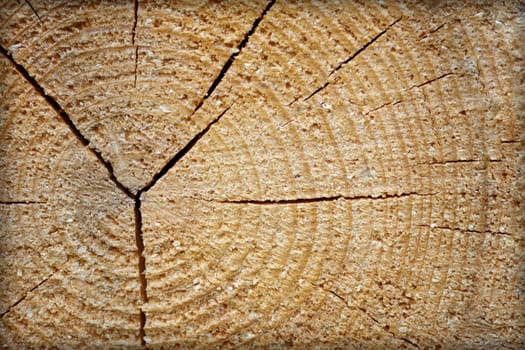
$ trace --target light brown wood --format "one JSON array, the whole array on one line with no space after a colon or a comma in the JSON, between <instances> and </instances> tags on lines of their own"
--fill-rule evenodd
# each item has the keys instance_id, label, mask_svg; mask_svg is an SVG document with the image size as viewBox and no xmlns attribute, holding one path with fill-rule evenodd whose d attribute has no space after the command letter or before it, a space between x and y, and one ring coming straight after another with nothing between
<instances>
[{"instance_id":1,"label":"light brown wood","mask_svg":"<svg viewBox=\"0 0 525 350\"><path fill-rule=\"evenodd\" d=\"M167 1L31 1L0 3L0 95L0 256L0 342L4 348L322 348L517 349L525 347L524 154L524 8L518 1L475 3L311 1L241 2Z\"/></svg>"}]
</instances>

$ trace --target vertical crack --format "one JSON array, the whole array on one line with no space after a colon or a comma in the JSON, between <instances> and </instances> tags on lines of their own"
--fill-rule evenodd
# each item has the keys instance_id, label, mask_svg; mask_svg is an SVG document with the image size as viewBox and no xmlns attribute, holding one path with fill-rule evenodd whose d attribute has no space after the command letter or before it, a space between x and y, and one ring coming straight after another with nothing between
<instances>
[{"instance_id":1,"label":"vertical crack","mask_svg":"<svg viewBox=\"0 0 525 350\"><path fill-rule=\"evenodd\" d=\"M100 151L90 147L90 142L80 131L74 123L69 115L55 99L46 93L44 89L28 71L20 64L16 62L11 54L0 44L0 53L4 55L14 66L18 72L22 75L25 80L31 84L36 91L60 117L81 144L94 154L97 159L102 163L107 170L110 178L116 185L120 189L130 198L135 198L132 192L116 178L112 165L109 160L104 159Z\"/></svg>"},{"instance_id":2,"label":"vertical crack","mask_svg":"<svg viewBox=\"0 0 525 350\"><path fill-rule=\"evenodd\" d=\"M140 300L142 304L140 307L140 324L139 335L141 343L141 346L145 346L145 330L146 317L142 305L148 302L147 293L147 281L145 273L146 265L144 254L144 247L142 227L141 200L140 198L141 192L138 192L135 198L134 215L135 213L135 235L138 257L138 266L140 289Z\"/></svg>"},{"instance_id":3,"label":"vertical crack","mask_svg":"<svg viewBox=\"0 0 525 350\"><path fill-rule=\"evenodd\" d=\"M208 132L212 125L219 121L222 116L229 110L231 106L229 106L204 129L192 138L188 144L183 148L162 168L160 172L156 174L150 182L140 190L138 192L134 197L135 201L134 209L135 219L135 237L138 255L138 264L140 288L140 298L143 305L148 302L147 291L146 264L146 260L144 254L144 243L142 227L141 198L142 193L146 192L176 164L186 153L190 151L197 142ZM139 335L142 348L146 346L145 333L146 316L141 305L139 312L140 312L140 322Z\"/></svg>"},{"instance_id":4,"label":"vertical crack","mask_svg":"<svg viewBox=\"0 0 525 350\"><path fill-rule=\"evenodd\" d=\"M137 78L138 60L138 55L139 45L135 46L135 54L134 71L134 88L136 88L137 84Z\"/></svg>"},{"instance_id":5,"label":"vertical crack","mask_svg":"<svg viewBox=\"0 0 525 350\"><path fill-rule=\"evenodd\" d=\"M132 28L132 44L135 48L134 72L134 88L136 88L137 80L138 56L138 53L139 47L136 43L136 31L138 19L139 0L134 0L134 22Z\"/></svg>"},{"instance_id":6,"label":"vertical crack","mask_svg":"<svg viewBox=\"0 0 525 350\"><path fill-rule=\"evenodd\" d=\"M132 28L132 45L134 46L135 44L136 30L138 19L138 10L139 4L138 0L134 0L134 22Z\"/></svg>"},{"instance_id":7,"label":"vertical crack","mask_svg":"<svg viewBox=\"0 0 525 350\"><path fill-rule=\"evenodd\" d=\"M254 33L262 20L274 4L275 4L276 0L271 0L267 5L261 14L253 23L251 28L245 35L243 39L229 58L209 88L204 96L200 101L190 116L190 118L201 108L203 104L209 96L211 96L214 91L220 83L231 66L236 58L247 44L250 38Z\"/></svg>"}]
</instances>

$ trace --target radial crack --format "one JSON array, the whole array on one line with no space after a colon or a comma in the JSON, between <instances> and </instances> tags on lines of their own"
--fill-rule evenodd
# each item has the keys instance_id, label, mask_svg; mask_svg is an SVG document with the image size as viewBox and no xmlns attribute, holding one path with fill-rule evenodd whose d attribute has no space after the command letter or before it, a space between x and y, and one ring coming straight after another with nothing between
<instances>
[{"instance_id":1,"label":"radial crack","mask_svg":"<svg viewBox=\"0 0 525 350\"><path fill-rule=\"evenodd\" d=\"M330 83L331 82L326 82L326 83L322 85L322 86L318 88L305 98L304 97L303 101L307 101L308 100L318 93L320 92L327 87ZM293 104L296 100L295 100L289 105Z\"/></svg>"},{"instance_id":2,"label":"radial crack","mask_svg":"<svg viewBox=\"0 0 525 350\"><path fill-rule=\"evenodd\" d=\"M271 0L267 5L261 14L253 23L251 28L245 35L243 39L228 59L217 76L208 89L205 95L201 99L190 116L190 119L202 106L208 97L209 98L220 83L230 68L236 58L247 44L250 38L254 33L262 20L275 3L276 0Z\"/></svg>"},{"instance_id":3,"label":"radial crack","mask_svg":"<svg viewBox=\"0 0 525 350\"><path fill-rule=\"evenodd\" d=\"M132 28L132 44L135 48L134 53L135 57L134 58L134 87L136 88L137 81L138 59L138 54L139 46L135 44L136 38L136 30L137 26L138 18L139 0L135 0L134 3L134 22Z\"/></svg>"},{"instance_id":4,"label":"radial crack","mask_svg":"<svg viewBox=\"0 0 525 350\"><path fill-rule=\"evenodd\" d=\"M456 159L454 160L433 161L429 162L418 162L404 167L407 168L411 168L416 166L427 165L441 165L452 164L471 163L479 163L483 162L496 163L504 161L501 159L489 159L485 160L477 159Z\"/></svg>"},{"instance_id":5,"label":"radial crack","mask_svg":"<svg viewBox=\"0 0 525 350\"><path fill-rule=\"evenodd\" d=\"M489 159L485 160L477 159L458 159L456 160L450 160L440 161L430 162L427 164L433 165L440 164L459 163L472 163L488 161L489 162L502 162L502 160L500 159Z\"/></svg>"},{"instance_id":6,"label":"radial crack","mask_svg":"<svg viewBox=\"0 0 525 350\"><path fill-rule=\"evenodd\" d=\"M52 97L47 94L44 89L29 73L21 64L17 63L11 54L0 44L0 51L15 67L18 72L23 76L26 81L30 83L33 87L55 111L69 128L69 129L76 137L80 143L93 153L98 160L102 163L109 173L109 177L121 191L131 198L136 198L131 191L118 180L113 170L113 167L109 161L103 158L100 152L89 146L89 140L82 134L73 121L59 103Z\"/></svg>"},{"instance_id":7,"label":"radial crack","mask_svg":"<svg viewBox=\"0 0 525 350\"><path fill-rule=\"evenodd\" d=\"M8 205L27 204L44 204L48 202L44 201L0 201L0 204L4 205Z\"/></svg>"},{"instance_id":8,"label":"radial crack","mask_svg":"<svg viewBox=\"0 0 525 350\"><path fill-rule=\"evenodd\" d=\"M363 52L371 45L375 42L381 37L386 34L389 29L401 20L401 16L389 25L382 31L370 40L346 59L338 64L329 74L328 77L330 77L354 59ZM328 81L316 89L306 97L302 100L304 101L308 100L321 91L327 87L331 83ZM289 105L293 104L296 101L292 101Z\"/></svg>"},{"instance_id":9,"label":"radial crack","mask_svg":"<svg viewBox=\"0 0 525 350\"><path fill-rule=\"evenodd\" d=\"M93 153L96 157L105 167L109 173L109 177L116 185L120 189L130 198L135 198L131 191L116 178L112 165L108 160L104 159L101 153L95 149L89 146L90 142L80 131L76 126L68 114L53 97L47 94L42 86L29 73L23 66L16 62L11 54L0 44L0 51L15 67L19 73L23 76L26 81L30 83L33 87L57 113L75 136L82 144L84 146Z\"/></svg>"},{"instance_id":10,"label":"radial crack","mask_svg":"<svg viewBox=\"0 0 525 350\"><path fill-rule=\"evenodd\" d=\"M500 142L504 144L507 143L519 143L523 141L518 140L501 140Z\"/></svg>"},{"instance_id":11,"label":"radial crack","mask_svg":"<svg viewBox=\"0 0 525 350\"><path fill-rule=\"evenodd\" d=\"M25 0L25 3L30 7L32 11L35 15L44 28L46 28L45 27L44 23L34 7L33 6L29 0Z\"/></svg>"},{"instance_id":12,"label":"radial crack","mask_svg":"<svg viewBox=\"0 0 525 350\"><path fill-rule=\"evenodd\" d=\"M40 282L34 286L26 293L24 295L11 305L9 306L7 310L0 314L0 319L4 317L7 314L14 308L28 297L29 293L30 294L50 279L57 271L54 271Z\"/></svg>"},{"instance_id":13,"label":"radial crack","mask_svg":"<svg viewBox=\"0 0 525 350\"><path fill-rule=\"evenodd\" d=\"M375 196L371 195L351 196L345 196L341 195L322 197L303 198L287 199L277 199L255 200L212 200L221 203L246 204L268 205L291 204L298 204L309 203L324 202L335 201L340 199L345 200L378 200L411 196L431 196L438 193L429 193L407 192L406 193L394 194L384 194Z\"/></svg>"},{"instance_id":14,"label":"radial crack","mask_svg":"<svg viewBox=\"0 0 525 350\"><path fill-rule=\"evenodd\" d=\"M158 173L153 176L152 180L141 189L137 195L139 198L141 193L146 192L157 183L157 181L165 175L179 160L185 156L204 135L209 131L211 127L221 119L227 112L231 108L231 104L218 116L213 120L202 130L198 133L178 152L170 159Z\"/></svg>"},{"instance_id":15,"label":"radial crack","mask_svg":"<svg viewBox=\"0 0 525 350\"><path fill-rule=\"evenodd\" d=\"M389 330L375 317L370 314L364 307L358 306L354 301L353 306L355 307L387 333L396 339L403 341L419 349L419 347L416 343L405 337L399 337L393 332ZM346 299L333 290L329 289L325 289L322 285L319 285L309 281L312 285L319 288L325 292L329 293L338 299L344 304L347 309L354 310L350 306Z\"/></svg>"},{"instance_id":16,"label":"radial crack","mask_svg":"<svg viewBox=\"0 0 525 350\"><path fill-rule=\"evenodd\" d=\"M200 132L196 135L163 167L160 172L155 175L151 181L134 196L135 202L134 210L135 218L135 236L138 258L138 263L140 290L140 295L141 303L144 304L148 302L147 289L146 262L144 251L144 242L142 228L141 199L141 195L155 185L157 181L165 175L186 153L190 151L197 142L208 132L212 125L219 121L222 116L230 109L230 106L211 122ZM146 315L143 310L142 305L139 311L140 322L139 335L142 348L146 346L145 333Z\"/></svg>"},{"instance_id":17,"label":"radial crack","mask_svg":"<svg viewBox=\"0 0 525 350\"><path fill-rule=\"evenodd\" d=\"M404 102L401 100L395 100L397 101L393 101L385 103L384 103L370 110L363 115L366 116L370 114L371 113L383 108L391 105L395 105Z\"/></svg>"},{"instance_id":18,"label":"radial crack","mask_svg":"<svg viewBox=\"0 0 525 350\"><path fill-rule=\"evenodd\" d=\"M432 225L424 224L419 224L414 226L423 227L428 227L434 229L441 229L453 231L457 231L465 233L491 234L494 235L505 235L512 236L512 233L504 231L505 230L498 231L484 230L484 231L473 229L464 229L456 227L445 226L441 226L430 224Z\"/></svg>"},{"instance_id":19,"label":"radial crack","mask_svg":"<svg viewBox=\"0 0 525 350\"><path fill-rule=\"evenodd\" d=\"M430 35L435 33L444 27L447 23L448 22L445 22L440 25L421 36L419 40L422 40L426 38Z\"/></svg>"},{"instance_id":20,"label":"radial crack","mask_svg":"<svg viewBox=\"0 0 525 350\"><path fill-rule=\"evenodd\" d=\"M426 81L422 83L413 85L409 88L406 90L411 90L415 88L420 88L424 86L432 83L442 79L448 76L455 75L454 73L448 72L432 79Z\"/></svg>"},{"instance_id":21,"label":"radial crack","mask_svg":"<svg viewBox=\"0 0 525 350\"><path fill-rule=\"evenodd\" d=\"M138 61L138 55L139 47L138 44L135 48L135 52L134 69L134 88L136 88L137 84L137 79Z\"/></svg>"},{"instance_id":22,"label":"radial crack","mask_svg":"<svg viewBox=\"0 0 525 350\"><path fill-rule=\"evenodd\" d=\"M343 61L334 69L333 69L329 75L330 76L332 75L354 59L363 52L371 45L375 42L385 34L386 34L389 29L401 20L401 16L389 25L382 31L374 37L363 46L359 49L353 54L349 57Z\"/></svg>"},{"instance_id":23,"label":"radial crack","mask_svg":"<svg viewBox=\"0 0 525 350\"><path fill-rule=\"evenodd\" d=\"M140 299L142 304L146 304L148 300L147 293L147 281L145 272L146 270L146 263L144 253L144 245L142 227L142 222L141 205L140 194L138 194L135 199L135 205L134 209L135 217L135 234L136 244L138 256L138 265L140 289ZM140 323L139 335L141 343L141 346L145 346L145 330L146 316L141 305L139 312L140 312Z\"/></svg>"},{"instance_id":24,"label":"radial crack","mask_svg":"<svg viewBox=\"0 0 525 350\"><path fill-rule=\"evenodd\" d=\"M132 28L132 45L134 46L135 44L136 30L138 19L138 14L139 2L138 0L134 0L134 22Z\"/></svg>"}]
</instances>

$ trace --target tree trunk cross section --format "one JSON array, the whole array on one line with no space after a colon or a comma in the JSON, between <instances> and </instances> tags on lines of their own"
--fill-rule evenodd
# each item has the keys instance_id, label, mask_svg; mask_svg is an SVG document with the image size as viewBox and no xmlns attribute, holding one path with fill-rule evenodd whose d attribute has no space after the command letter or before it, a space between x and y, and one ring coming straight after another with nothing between
<instances>
[{"instance_id":1,"label":"tree trunk cross section","mask_svg":"<svg viewBox=\"0 0 525 350\"><path fill-rule=\"evenodd\" d=\"M523 164L525 107L523 50L525 11L518 1L437 3L429 1L224 1L84 1L4 0L0 8L0 348L121 348L126 349L219 348L484 349L525 347L525 212Z\"/></svg>"}]
</instances>

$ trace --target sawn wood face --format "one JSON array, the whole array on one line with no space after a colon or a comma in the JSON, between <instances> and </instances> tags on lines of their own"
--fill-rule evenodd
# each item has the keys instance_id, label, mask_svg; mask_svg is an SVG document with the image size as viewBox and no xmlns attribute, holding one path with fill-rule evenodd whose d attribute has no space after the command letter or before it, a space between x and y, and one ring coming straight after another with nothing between
<instances>
[{"instance_id":1,"label":"sawn wood face","mask_svg":"<svg viewBox=\"0 0 525 350\"><path fill-rule=\"evenodd\" d=\"M9 1L0 2L0 343L3 348L150 348L240 348L463 349L521 348L525 347L524 264L524 64L522 47L525 18L519 1L476 3L309 1Z\"/></svg>"}]
</instances>

